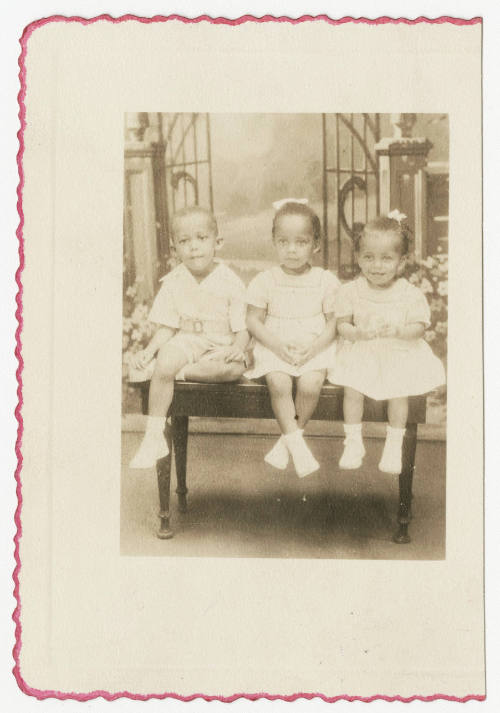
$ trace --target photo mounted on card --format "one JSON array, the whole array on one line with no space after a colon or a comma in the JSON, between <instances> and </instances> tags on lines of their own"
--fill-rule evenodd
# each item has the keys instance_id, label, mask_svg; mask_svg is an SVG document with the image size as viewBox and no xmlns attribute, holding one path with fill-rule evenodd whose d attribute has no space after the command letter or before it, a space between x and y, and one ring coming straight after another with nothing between
<instances>
[{"instance_id":1,"label":"photo mounted on card","mask_svg":"<svg viewBox=\"0 0 500 713\"><path fill-rule=\"evenodd\" d=\"M335 22L325 17L282 21L103 18L92 20L49 18L29 26L23 35L21 65L22 305L22 431L18 534L16 675L22 690L39 697L206 697L229 701L235 696L402 698L484 698L482 369L481 20Z\"/></svg>"}]
</instances>

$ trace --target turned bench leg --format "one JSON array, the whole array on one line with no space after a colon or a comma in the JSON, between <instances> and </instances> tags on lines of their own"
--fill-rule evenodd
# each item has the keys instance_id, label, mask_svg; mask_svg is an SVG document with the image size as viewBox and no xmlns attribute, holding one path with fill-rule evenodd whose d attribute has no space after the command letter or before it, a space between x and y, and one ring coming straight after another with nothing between
<instances>
[{"instance_id":1,"label":"turned bench leg","mask_svg":"<svg viewBox=\"0 0 500 713\"><path fill-rule=\"evenodd\" d=\"M158 514L160 519L160 526L157 532L157 536L161 539L171 539L174 534L170 527L170 493L171 471L171 455L172 447L171 428L167 421L165 429L165 434L170 451L167 456L158 460L156 464L160 510Z\"/></svg>"},{"instance_id":2,"label":"turned bench leg","mask_svg":"<svg viewBox=\"0 0 500 713\"><path fill-rule=\"evenodd\" d=\"M178 508L180 512L187 512L187 496L188 490L186 485L187 451L189 416L172 416L172 427L177 480L177 486L176 491L178 498Z\"/></svg>"},{"instance_id":3,"label":"turned bench leg","mask_svg":"<svg viewBox=\"0 0 500 713\"><path fill-rule=\"evenodd\" d=\"M403 443L402 462L403 467L399 477L399 492L398 529L393 538L393 541L399 544L404 544L409 543L411 539L408 533L408 529L412 516L411 510L412 494L412 484L415 465L415 458L417 439L417 424L412 423L407 425Z\"/></svg>"}]
</instances>

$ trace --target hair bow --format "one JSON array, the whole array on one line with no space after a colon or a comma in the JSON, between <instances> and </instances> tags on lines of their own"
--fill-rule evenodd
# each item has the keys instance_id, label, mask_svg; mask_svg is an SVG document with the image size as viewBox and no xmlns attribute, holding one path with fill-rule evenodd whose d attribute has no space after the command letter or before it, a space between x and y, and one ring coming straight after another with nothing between
<instances>
[{"instance_id":1,"label":"hair bow","mask_svg":"<svg viewBox=\"0 0 500 713\"><path fill-rule=\"evenodd\" d=\"M401 225L402 222L407 219L407 216L403 213L401 213L398 209L394 209L394 210L389 213L388 213L387 217L396 221Z\"/></svg>"},{"instance_id":2,"label":"hair bow","mask_svg":"<svg viewBox=\"0 0 500 713\"><path fill-rule=\"evenodd\" d=\"M289 203L296 203L304 205L308 205L309 201L305 198L300 199L292 198L286 198L272 203L273 208L277 211L285 205Z\"/></svg>"}]
</instances>

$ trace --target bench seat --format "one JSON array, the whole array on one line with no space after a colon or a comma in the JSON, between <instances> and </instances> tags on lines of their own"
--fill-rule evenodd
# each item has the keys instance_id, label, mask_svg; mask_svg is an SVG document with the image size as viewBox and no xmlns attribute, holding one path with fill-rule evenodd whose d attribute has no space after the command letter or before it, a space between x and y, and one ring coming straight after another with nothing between
<instances>
[{"instance_id":1,"label":"bench seat","mask_svg":"<svg viewBox=\"0 0 500 713\"><path fill-rule=\"evenodd\" d=\"M172 443L176 466L178 506L181 513L187 510L187 448L190 417L223 418L275 418L271 406L269 393L264 381L258 382L243 379L236 383L205 384L190 382L176 382L173 401L169 413L171 423L166 425L166 436L172 453ZM408 528L411 518L412 483L414 470L418 423L425 423L426 407L426 396L410 397L408 422L403 443L403 468L399 478L398 528L392 540L400 544L410 542ZM171 454L157 461L157 472L160 504L158 537L169 540L174 534L170 526L170 504ZM322 389L319 401L312 420L343 421L343 388L327 384ZM387 402L365 398L364 421L387 422ZM141 385L143 411L147 412L149 381Z\"/></svg>"}]
</instances>

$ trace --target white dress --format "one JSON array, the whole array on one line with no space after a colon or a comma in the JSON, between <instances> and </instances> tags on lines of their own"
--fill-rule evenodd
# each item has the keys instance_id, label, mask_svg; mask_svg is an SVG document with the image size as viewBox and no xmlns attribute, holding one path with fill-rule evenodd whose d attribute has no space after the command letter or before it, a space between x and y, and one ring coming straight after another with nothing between
<instances>
[{"instance_id":1,"label":"white dress","mask_svg":"<svg viewBox=\"0 0 500 713\"><path fill-rule=\"evenodd\" d=\"M393 338L377 338L370 340L351 342L344 340L339 345L335 366L328 373L328 380L332 383L350 387L371 398L377 400L424 394L445 383L445 375L443 365L423 338L412 340ZM335 308L336 318L351 317L354 325L364 328L375 328L383 326L403 326L416 323L430 325L430 309L424 294L402 277L386 289L373 289L364 277L360 277L344 285L338 290Z\"/></svg>"},{"instance_id":2,"label":"white dress","mask_svg":"<svg viewBox=\"0 0 500 713\"><path fill-rule=\"evenodd\" d=\"M265 326L284 342L295 344L299 348L309 347L323 331L326 324L325 314L334 312L335 296L340 284L337 278L330 272L318 267L313 267L306 273L299 275L286 274L280 266L259 273L250 283L247 290L247 304L266 309ZM296 377L311 371L327 369L333 366L335 358L335 342L301 366L295 366L284 361L261 343L257 342L254 349L254 367L245 374L249 378L257 378L273 371L283 372Z\"/></svg>"}]
</instances>

